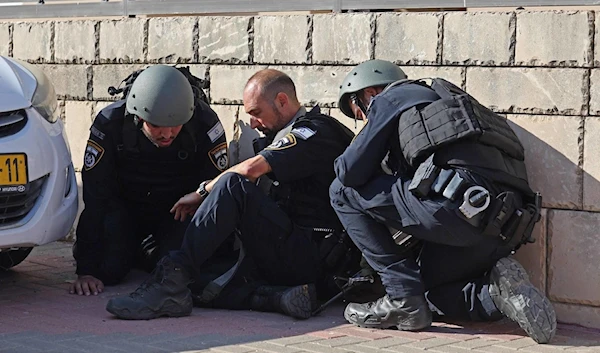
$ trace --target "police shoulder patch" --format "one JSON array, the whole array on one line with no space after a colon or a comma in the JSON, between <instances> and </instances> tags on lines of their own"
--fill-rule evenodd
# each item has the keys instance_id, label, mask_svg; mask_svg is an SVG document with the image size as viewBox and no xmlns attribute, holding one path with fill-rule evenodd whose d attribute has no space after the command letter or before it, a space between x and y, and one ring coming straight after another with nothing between
<instances>
[{"instance_id":1,"label":"police shoulder patch","mask_svg":"<svg viewBox=\"0 0 600 353\"><path fill-rule=\"evenodd\" d=\"M215 167L221 171L225 171L229 165L228 154L228 150L227 143L225 142L218 145L211 150L208 154L211 161Z\"/></svg>"},{"instance_id":2,"label":"police shoulder patch","mask_svg":"<svg viewBox=\"0 0 600 353\"><path fill-rule=\"evenodd\" d=\"M84 159L84 170L90 170L95 167L104 155L104 148L94 141L92 140L88 140L85 152Z\"/></svg>"},{"instance_id":3,"label":"police shoulder patch","mask_svg":"<svg viewBox=\"0 0 600 353\"><path fill-rule=\"evenodd\" d=\"M316 131L313 130L307 127L298 127L291 130L292 135L293 134L297 137L303 140L307 140L308 139L316 134Z\"/></svg>"},{"instance_id":4,"label":"police shoulder patch","mask_svg":"<svg viewBox=\"0 0 600 353\"><path fill-rule=\"evenodd\" d=\"M265 150L281 150L289 148L294 146L298 143L297 142L295 135L292 133L288 133L288 134L274 142L270 145L265 148Z\"/></svg>"}]
</instances>

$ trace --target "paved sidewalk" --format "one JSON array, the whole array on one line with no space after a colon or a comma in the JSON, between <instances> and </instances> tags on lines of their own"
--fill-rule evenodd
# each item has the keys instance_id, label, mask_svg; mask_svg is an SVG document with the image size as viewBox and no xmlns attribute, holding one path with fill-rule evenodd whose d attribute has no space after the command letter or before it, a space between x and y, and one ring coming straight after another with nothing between
<instances>
[{"instance_id":1,"label":"paved sidewalk","mask_svg":"<svg viewBox=\"0 0 600 353\"><path fill-rule=\"evenodd\" d=\"M191 317L145 321L125 321L114 319L104 308L108 298L133 291L144 277L142 273L133 273L123 285L108 288L101 295L94 297L81 297L67 294L68 281L74 280L74 268L69 243L58 242L35 249L26 261L9 272L0 274L0 352L241 352L314 352L333 353L448 352L452 353L485 352L600 352L600 332L561 324L557 335L550 345L538 345L524 334L515 323L504 321L493 323L455 325L438 323L425 332L413 333L394 330L373 330L356 328L346 323L342 315L344 304L337 304L318 316L305 321L298 321L278 314L241 311L194 309Z\"/></svg>"}]
</instances>

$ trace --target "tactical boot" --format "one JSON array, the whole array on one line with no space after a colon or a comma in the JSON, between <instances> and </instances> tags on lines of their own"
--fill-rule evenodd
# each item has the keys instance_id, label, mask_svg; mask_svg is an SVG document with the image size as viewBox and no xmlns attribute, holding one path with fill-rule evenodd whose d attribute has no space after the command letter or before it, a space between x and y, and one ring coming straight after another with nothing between
<instances>
[{"instance_id":1,"label":"tactical boot","mask_svg":"<svg viewBox=\"0 0 600 353\"><path fill-rule=\"evenodd\" d=\"M251 298L251 309L256 311L277 312L299 319L305 319L309 318L317 303L317 299L316 288L314 284L307 284L294 287L270 286L261 286L256 289Z\"/></svg>"},{"instance_id":2,"label":"tactical boot","mask_svg":"<svg viewBox=\"0 0 600 353\"><path fill-rule=\"evenodd\" d=\"M549 342L556 332L556 315L553 307L549 300L536 288L531 284L524 268L515 260L511 258L501 258L491 270L489 292L495 305L501 313L510 319L518 323L527 333L532 339L539 343L545 343Z\"/></svg>"},{"instance_id":3,"label":"tactical boot","mask_svg":"<svg viewBox=\"0 0 600 353\"><path fill-rule=\"evenodd\" d=\"M376 301L363 304L351 303L345 309L344 316L347 321L360 327L383 329L395 326L400 330L413 331L420 330L429 327L432 322L432 315L424 296L420 295L394 300L389 298L388 294Z\"/></svg>"},{"instance_id":4,"label":"tactical boot","mask_svg":"<svg viewBox=\"0 0 600 353\"><path fill-rule=\"evenodd\" d=\"M110 299L107 304L106 310L121 319L140 320L148 320L164 316L177 317L190 315L192 308L192 298L191 293L187 286L190 282L190 277L186 270L172 261L167 257L163 257L159 262L149 278L145 281L132 293L128 295Z\"/></svg>"}]
</instances>

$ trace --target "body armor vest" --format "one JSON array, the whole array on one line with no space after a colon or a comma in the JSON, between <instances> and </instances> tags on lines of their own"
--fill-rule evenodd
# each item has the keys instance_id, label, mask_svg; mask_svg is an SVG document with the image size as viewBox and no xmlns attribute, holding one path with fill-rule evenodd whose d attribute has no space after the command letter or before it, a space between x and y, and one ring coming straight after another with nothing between
<instances>
[{"instance_id":1,"label":"body armor vest","mask_svg":"<svg viewBox=\"0 0 600 353\"><path fill-rule=\"evenodd\" d=\"M118 151L117 162L118 176L122 194L127 201L142 207L146 206L152 209L169 210L179 198L195 189L202 177L202 167L206 164L201 160L207 158L204 151L199 151L194 134L195 129L190 125L197 124L198 120L195 115L190 121L185 124L176 140L181 140L175 147L144 149L139 139L144 138L140 133L140 126L134 123L132 116L126 116L123 121L122 134L122 141L117 147Z\"/></svg>"},{"instance_id":2,"label":"body armor vest","mask_svg":"<svg viewBox=\"0 0 600 353\"><path fill-rule=\"evenodd\" d=\"M470 95L446 80L435 78L430 88L439 95L440 99L424 106L420 105L414 106L401 114L398 127L400 148L404 157L410 166L415 168L435 152L434 163L440 166L450 166L466 168L478 172L493 181L510 185L529 195L533 194L528 184L524 158L524 148L505 118L482 105ZM396 85L410 83L425 84L421 81L402 80L388 86L386 90Z\"/></svg>"},{"instance_id":3,"label":"body armor vest","mask_svg":"<svg viewBox=\"0 0 600 353\"><path fill-rule=\"evenodd\" d=\"M524 161L524 149L518 138L508 124L507 119L495 113L482 105L470 95L446 80L434 78L431 87L441 98L423 107L415 106L401 114L399 122L399 133L400 145L405 158L411 166L416 167L438 149L443 146L460 141L469 141L479 143L496 148L511 158L520 161ZM387 89L399 84L412 83L424 84L421 81L415 81L403 80L392 84Z\"/></svg>"}]
</instances>

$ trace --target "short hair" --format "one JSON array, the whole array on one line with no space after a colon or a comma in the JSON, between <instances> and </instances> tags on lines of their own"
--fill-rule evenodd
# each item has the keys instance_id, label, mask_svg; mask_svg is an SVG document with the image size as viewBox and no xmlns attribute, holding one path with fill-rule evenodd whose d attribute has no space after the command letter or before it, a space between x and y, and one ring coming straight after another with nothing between
<instances>
[{"instance_id":1,"label":"short hair","mask_svg":"<svg viewBox=\"0 0 600 353\"><path fill-rule=\"evenodd\" d=\"M257 85L261 96L271 102L274 100L278 93L282 92L286 94L292 101L297 102L296 90L295 85L291 78L286 74L280 71L273 69L264 69L254 74L248 81L246 85L247 86L253 83Z\"/></svg>"}]
</instances>

